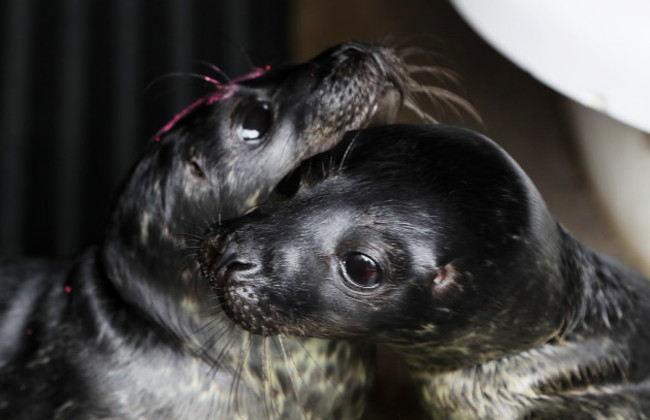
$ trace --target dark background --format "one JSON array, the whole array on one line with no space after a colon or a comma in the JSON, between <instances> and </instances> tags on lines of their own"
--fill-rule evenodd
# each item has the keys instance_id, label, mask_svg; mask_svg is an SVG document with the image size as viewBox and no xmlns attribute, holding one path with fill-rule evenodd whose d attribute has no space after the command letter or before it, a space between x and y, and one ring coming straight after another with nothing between
<instances>
[{"instance_id":1,"label":"dark background","mask_svg":"<svg viewBox=\"0 0 650 420\"><path fill-rule=\"evenodd\" d=\"M7 0L0 2L0 105L0 255L71 255L100 239L114 194L145 143L163 124L210 87L186 73L201 73L220 78L206 63L217 65L228 75L239 75L251 71L251 65L275 64L288 59L287 27L288 11L287 1L230 0L226 1L50 0Z\"/></svg>"}]
</instances>

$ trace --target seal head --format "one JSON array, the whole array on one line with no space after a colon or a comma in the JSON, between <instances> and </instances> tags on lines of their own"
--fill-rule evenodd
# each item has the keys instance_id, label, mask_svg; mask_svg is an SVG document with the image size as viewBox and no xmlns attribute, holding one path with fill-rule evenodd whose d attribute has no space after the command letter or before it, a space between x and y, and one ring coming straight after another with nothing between
<instances>
[{"instance_id":1,"label":"seal head","mask_svg":"<svg viewBox=\"0 0 650 420\"><path fill-rule=\"evenodd\" d=\"M552 278L559 277L557 230L536 190L513 160L489 139L466 130L441 126L415 126L395 125L349 134L350 144L344 144L326 156L319 156L303 166L302 179L292 198L271 200L250 216L214 228L204 243L203 270L213 281L226 309L244 326L257 333L301 334L326 337L361 337L376 340L408 343L423 334L446 345L434 350L451 363L459 363L461 348L468 358L482 358L494 353L513 352L549 339L562 325L562 318L554 315L566 286ZM530 305L519 304L534 289L537 295ZM460 343L466 341L482 351L475 352ZM551 279L540 284L542 277Z\"/></svg>"},{"instance_id":2,"label":"seal head","mask_svg":"<svg viewBox=\"0 0 650 420\"><path fill-rule=\"evenodd\" d=\"M445 126L396 125L351 132L345 142L326 155L317 156L303 165L300 180L282 189L255 212L220 226L213 226L205 237L200 258L204 274L209 277L225 311L244 328L262 335L285 334L362 340L389 345L404 358L418 384L424 405L432 418L539 418L611 417L636 418L650 407L650 338L646 326L650 316L650 281L577 242L553 219L539 193L519 166L489 138L467 130Z\"/></svg>"}]
</instances>

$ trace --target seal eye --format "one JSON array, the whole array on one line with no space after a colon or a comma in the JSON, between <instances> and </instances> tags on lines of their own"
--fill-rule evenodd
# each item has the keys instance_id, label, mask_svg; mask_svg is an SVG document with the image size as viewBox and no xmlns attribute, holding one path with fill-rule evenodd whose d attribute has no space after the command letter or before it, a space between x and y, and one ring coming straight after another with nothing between
<instances>
[{"instance_id":1,"label":"seal eye","mask_svg":"<svg viewBox=\"0 0 650 420\"><path fill-rule=\"evenodd\" d=\"M346 279L355 285L359 287L367 289L376 287L379 283L381 278L381 274L377 264L373 259L362 253L353 253L348 255L344 261L344 270Z\"/></svg>"},{"instance_id":2,"label":"seal eye","mask_svg":"<svg viewBox=\"0 0 650 420\"><path fill-rule=\"evenodd\" d=\"M254 101L245 104L242 110L242 116L241 132L242 138L246 141L252 141L259 140L267 134L271 127L272 121L272 117L269 104L265 102Z\"/></svg>"},{"instance_id":3,"label":"seal eye","mask_svg":"<svg viewBox=\"0 0 650 420\"><path fill-rule=\"evenodd\" d=\"M189 168L190 173L191 173L194 177L203 179L207 178L196 158L191 158L190 160L186 162Z\"/></svg>"}]
</instances>

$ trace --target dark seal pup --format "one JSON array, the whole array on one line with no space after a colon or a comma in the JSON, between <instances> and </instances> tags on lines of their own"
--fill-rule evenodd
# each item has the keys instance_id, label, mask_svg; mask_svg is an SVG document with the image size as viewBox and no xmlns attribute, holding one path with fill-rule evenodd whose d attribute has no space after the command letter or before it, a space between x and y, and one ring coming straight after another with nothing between
<instances>
[{"instance_id":1,"label":"dark seal pup","mask_svg":"<svg viewBox=\"0 0 650 420\"><path fill-rule=\"evenodd\" d=\"M227 219L241 215L261 202L275 185L303 159L332 147L349 130L392 120L401 103L412 106L411 90L428 89L414 84L405 65L390 48L350 42L327 51L306 63L259 72L215 88L215 92L183 111L158 133L134 168L117 201L103 244L71 262L6 262L0 265L0 418L66 418L260 418L359 417L369 378L367 348L337 341L283 339L269 340L248 334L222 314L188 254L193 235L215 217Z\"/></svg>"},{"instance_id":2,"label":"dark seal pup","mask_svg":"<svg viewBox=\"0 0 650 420\"><path fill-rule=\"evenodd\" d=\"M255 212L233 222L211 228L199 257L228 314L252 333L300 335L333 339L359 339L389 345L405 358L420 389L422 400L431 417L445 419L491 418L648 418L650 411L650 282L635 272L587 248L572 237L554 220L531 181L510 157L491 140L468 130L443 126L399 125L367 129L349 135L351 141L305 164L293 192L269 201Z\"/></svg>"}]
</instances>

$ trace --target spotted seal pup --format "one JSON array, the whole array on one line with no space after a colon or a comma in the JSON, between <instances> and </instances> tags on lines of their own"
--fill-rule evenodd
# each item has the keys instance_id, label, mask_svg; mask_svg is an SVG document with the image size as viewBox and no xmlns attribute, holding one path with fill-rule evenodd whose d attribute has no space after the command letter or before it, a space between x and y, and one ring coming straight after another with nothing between
<instances>
[{"instance_id":1,"label":"spotted seal pup","mask_svg":"<svg viewBox=\"0 0 650 420\"><path fill-rule=\"evenodd\" d=\"M554 220L537 190L511 157L488 138L468 130L446 126L398 125L372 128L349 134L349 139L331 152L304 163L294 187L242 218L210 229L198 256L228 314L251 333L266 335L281 334L384 343L404 358L418 386L428 416L441 419L578 418L648 418L650 414L650 282L632 270L582 245Z\"/></svg>"},{"instance_id":2,"label":"spotted seal pup","mask_svg":"<svg viewBox=\"0 0 650 420\"><path fill-rule=\"evenodd\" d=\"M160 130L133 169L118 198L102 244L72 261L4 262L0 265L0 418L23 418L267 418L359 417L369 380L368 364L372 357L370 346L312 339L262 339L241 329L223 315L190 257L193 235L215 217L225 220L241 215L263 201L271 189L301 160L330 148L341 139L346 130L392 121L401 103L414 108L413 93L434 88L415 84L406 65L391 48L361 43L347 43L328 50L308 62L261 71L216 87L214 92L193 104Z\"/></svg>"}]
</instances>

